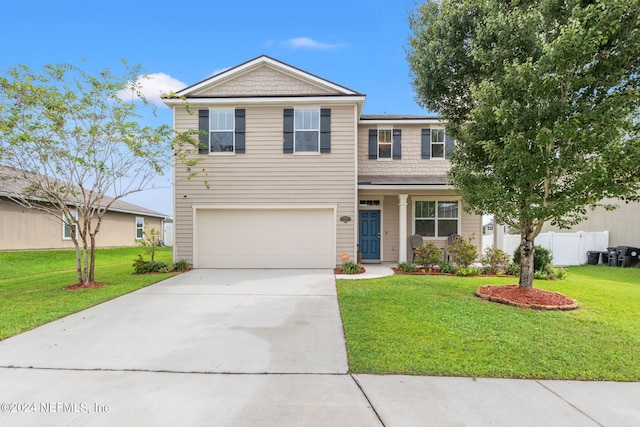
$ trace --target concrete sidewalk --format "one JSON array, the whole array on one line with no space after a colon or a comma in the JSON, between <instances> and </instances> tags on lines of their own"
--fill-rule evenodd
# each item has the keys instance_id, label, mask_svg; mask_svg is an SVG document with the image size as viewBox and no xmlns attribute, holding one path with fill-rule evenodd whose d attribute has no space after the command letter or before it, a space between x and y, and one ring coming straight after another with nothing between
<instances>
[{"instance_id":1,"label":"concrete sidewalk","mask_svg":"<svg viewBox=\"0 0 640 427\"><path fill-rule=\"evenodd\" d=\"M362 375L348 374L345 344L332 271L321 270L195 270L0 342L0 426L52 425L195 426L286 426L290 425L343 426L497 426L640 426L640 383L579 382Z\"/></svg>"}]
</instances>

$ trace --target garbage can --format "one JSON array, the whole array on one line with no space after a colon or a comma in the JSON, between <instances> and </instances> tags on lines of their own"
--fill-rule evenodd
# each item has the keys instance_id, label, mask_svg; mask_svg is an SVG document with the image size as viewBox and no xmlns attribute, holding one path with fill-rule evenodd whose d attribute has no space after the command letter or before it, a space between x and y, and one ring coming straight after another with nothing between
<instances>
[{"instance_id":1,"label":"garbage can","mask_svg":"<svg viewBox=\"0 0 640 427\"><path fill-rule=\"evenodd\" d=\"M640 262L640 248L634 247L629 247L628 254L630 257L630 266L634 266Z\"/></svg>"},{"instance_id":2,"label":"garbage can","mask_svg":"<svg viewBox=\"0 0 640 427\"><path fill-rule=\"evenodd\" d=\"M587 251L588 263L590 265L596 265L599 263L600 253L599 251Z\"/></svg>"},{"instance_id":3,"label":"garbage can","mask_svg":"<svg viewBox=\"0 0 640 427\"><path fill-rule=\"evenodd\" d=\"M615 267L619 266L618 265L618 259L617 254L616 247L609 247L607 248L608 254L608 266Z\"/></svg>"},{"instance_id":4,"label":"garbage can","mask_svg":"<svg viewBox=\"0 0 640 427\"><path fill-rule=\"evenodd\" d=\"M616 246L617 265L620 267L628 267L630 266L631 258L628 252L630 252L628 246L618 246L617 248Z\"/></svg>"},{"instance_id":5,"label":"garbage can","mask_svg":"<svg viewBox=\"0 0 640 427\"><path fill-rule=\"evenodd\" d=\"M602 260L602 264L608 264L609 262L609 252L605 251L603 251L602 253L601 251Z\"/></svg>"}]
</instances>

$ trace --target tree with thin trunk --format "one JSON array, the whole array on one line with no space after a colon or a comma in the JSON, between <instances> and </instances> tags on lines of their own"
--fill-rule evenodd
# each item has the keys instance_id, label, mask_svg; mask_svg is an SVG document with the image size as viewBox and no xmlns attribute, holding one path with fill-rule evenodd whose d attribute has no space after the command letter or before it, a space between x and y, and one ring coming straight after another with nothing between
<instances>
[{"instance_id":1,"label":"tree with thin trunk","mask_svg":"<svg viewBox=\"0 0 640 427\"><path fill-rule=\"evenodd\" d=\"M171 146L176 140L173 130L167 124L156 127L145 126L140 123L142 109L151 107L140 90L140 66L131 67L122 61L125 70L122 75L115 75L107 68L94 75L70 64L45 65L39 73L24 65L12 67L0 74L0 173L0 179L13 183L19 190L9 196L23 206L43 211L62 221L68 229L76 250L77 279L79 283L86 285L95 281L95 257L96 239L105 215L116 201L128 195L150 188L154 179L171 165Z\"/></svg>"},{"instance_id":2,"label":"tree with thin trunk","mask_svg":"<svg viewBox=\"0 0 640 427\"><path fill-rule=\"evenodd\" d=\"M640 105L640 8L638 0L554 0L506 2L497 0L442 0L423 3L410 17L411 34L407 54L418 102L447 120L447 130L458 140L451 162L450 179L463 197L465 207L472 213L494 215L496 221L519 229L521 234L520 287L533 287L534 241L546 221L565 228L586 218L587 208L596 206L615 207L601 202L604 198L636 199L640 188L640 146L638 113Z\"/></svg>"}]
</instances>

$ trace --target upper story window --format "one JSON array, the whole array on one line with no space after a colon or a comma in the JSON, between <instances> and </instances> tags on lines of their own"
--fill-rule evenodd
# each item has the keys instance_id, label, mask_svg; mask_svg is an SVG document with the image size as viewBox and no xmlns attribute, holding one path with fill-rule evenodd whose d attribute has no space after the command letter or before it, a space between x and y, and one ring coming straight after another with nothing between
<instances>
[{"instance_id":1,"label":"upper story window","mask_svg":"<svg viewBox=\"0 0 640 427\"><path fill-rule=\"evenodd\" d=\"M380 129L369 129L369 148L368 159L374 159L386 160L397 159L401 159L401 129L389 129L382 128Z\"/></svg>"},{"instance_id":2,"label":"upper story window","mask_svg":"<svg viewBox=\"0 0 640 427\"><path fill-rule=\"evenodd\" d=\"M285 108L283 112L283 153L331 153L331 109L327 108L301 108L297 109L289 108Z\"/></svg>"},{"instance_id":3,"label":"upper story window","mask_svg":"<svg viewBox=\"0 0 640 427\"><path fill-rule=\"evenodd\" d=\"M453 201L417 200L414 204L414 225L415 233L425 237L447 237L452 234L459 234L458 225L459 227L459 201Z\"/></svg>"},{"instance_id":4,"label":"upper story window","mask_svg":"<svg viewBox=\"0 0 640 427\"><path fill-rule=\"evenodd\" d=\"M378 129L378 159L392 159L392 129Z\"/></svg>"},{"instance_id":5,"label":"upper story window","mask_svg":"<svg viewBox=\"0 0 640 427\"><path fill-rule=\"evenodd\" d=\"M294 152L319 152L320 128L320 109L295 109L294 118Z\"/></svg>"},{"instance_id":6,"label":"upper story window","mask_svg":"<svg viewBox=\"0 0 640 427\"><path fill-rule=\"evenodd\" d=\"M230 153L234 152L234 147L235 117L234 110L228 109L230 110L209 110L209 128L210 132L209 143L209 152L214 153L221 153L225 152Z\"/></svg>"},{"instance_id":7,"label":"upper story window","mask_svg":"<svg viewBox=\"0 0 640 427\"><path fill-rule=\"evenodd\" d=\"M431 158L445 158L445 129L431 129Z\"/></svg>"},{"instance_id":8,"label":"upper story window","mask_svg":"<svg viewBox=\"0 0 640 427\"><path fill-rule=\"evenodd\" d=\"M421 132L421 157L424 159L429 159L433 158L438 159L446 159L450 158L454 147L454 141L444 128L424 128Z\"/></svg>"},{"instance_id":9,"label":"upper story window","mask_svg":"<svg viewBox=\"0 0 640 427\"><path fill-rule=\"evenodd\" d=\"M204 109L198 111L199 115L199 154L218 153L245 153L245 109Z\"/></svg>"}]
</instances>

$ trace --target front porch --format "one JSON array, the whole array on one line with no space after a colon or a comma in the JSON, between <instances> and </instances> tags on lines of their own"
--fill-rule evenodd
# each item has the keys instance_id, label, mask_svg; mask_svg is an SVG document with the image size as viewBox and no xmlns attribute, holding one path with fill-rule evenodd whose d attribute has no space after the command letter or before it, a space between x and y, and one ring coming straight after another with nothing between
<instances>
[{"instance_id":1,"label":"front porch","mask_svg":"<svg viewBox=\"0 0 640 427\"><path fill-rule=\"evenodd\" d=\"M415 234L421 234L423 241L432 241L443 250L447 244L447 239L450 234L458 234L464 236L475 236L474 242L480 252L482 220L481 216L469 214L463 211L463 200L449 185L414 185L408 186L372 185L360 184L358 194L358 222L357 241L361 263L402 262L412 260L413 254L410 237Z\"/></svg>"}]
</instances>

